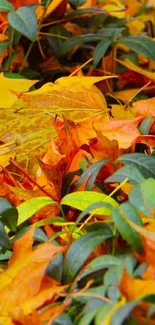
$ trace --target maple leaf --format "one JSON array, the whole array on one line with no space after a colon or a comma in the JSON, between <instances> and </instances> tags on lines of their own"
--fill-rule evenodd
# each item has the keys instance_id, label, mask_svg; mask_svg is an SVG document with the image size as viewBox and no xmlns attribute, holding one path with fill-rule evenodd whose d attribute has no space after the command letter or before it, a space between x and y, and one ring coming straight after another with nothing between
<instances>
[{"instance_id":1,"label":"maple leaf","mask_svg":"<svg viewBox=\"0 0 155 325\"><path fill-rule=\"evenodd\" d=\"M58 289L59 292L61 289L57 287L57 283L53 280L49 279L48 282L48 287L47 287L44 275L48 263L61 252L65 249L65 248L56 246L50 243L45 243L40 245L34 250L32 250L34 230L32 227L28 232L24 234L21 238L14 243L13 248L13 254L9 262L7 269L1 273L0 278L0 297L1 301L0 306L0 322L9 325L13 324L11 316L15 311L16 317L17 315L16 310L20 310L27 315L31 314L37 308L43 304L47 300L51 299ZM31 302L29 305L29 298Z\"/></svg>"},{"instance_id":2,"label":"maple leaf","mask_svg":"<svg viewBox=\"0 0 155 325\"><path fill-rule=\"evenodd\" d=\"M1 90L0 107L3 108L9 108L17 101L17 97L15 94L15 92L20 93L22 93L26 91L38 81L38 80L19 79L6 78L3 73L0 73L0 86Z\"/></svg>"},{"instance_id":3,"label":"maple leaf","mask_svg":"<svg viewBox=\"0 0 155 325\"><path fill-rule=\"evenodd\" d=\"M89 119L85 121L80 122L73 126L71 131L74 135L74 139L78 146L80 147L83 143L88 144L89 139L97 137L96 136L96 131L99 131L106 137L110 140L114 140L118 141L119 147L123 149L130 147L131 143L139 134L137 127L141 120L142 120L142 116L132 120L109 120L107 124L107 120L103 118L99 118Z\"/></svg>"}]
</instances>

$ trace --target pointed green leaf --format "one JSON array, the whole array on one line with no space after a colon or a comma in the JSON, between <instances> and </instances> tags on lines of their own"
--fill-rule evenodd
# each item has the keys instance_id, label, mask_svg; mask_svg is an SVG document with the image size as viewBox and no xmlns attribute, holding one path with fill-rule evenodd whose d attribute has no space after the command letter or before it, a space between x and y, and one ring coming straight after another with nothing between
<instances>
[{"instance_id":1,"label":"pointed green leaf","mask_svg":"<svg viewBox=\"0 0 155 325\"><path fill-rule=\"evenodd\" d=\"M78 192L74 192L67 195L61 200L61 204L63 205L67 205L77 209L81 211L83 211L89 207L91 205L99 202L102 203L107 203L111 205L113 207L117 207L118 205L118 203L112 198L102 193L91 191L93 192L87 191L80 191ZM110 215L112 210L107 207L101 207L99 208L94 209L89 213L93 213L101 215Z\"/></svg>"},{"instance_id":2,"label":"pointed green leaf","mask_svg":"<svg viewBox=\"0 0 155 325\"><path fill-rule=\"evenodd\" d=\"M30 40L33 42L36 41L37 35L37 18L35 14L33 9L27 6L23 7L21 7L16 11L12 12L8 14L8 20L10 25L16 30L25 36Z\"/></svg>"},{"instance_id":3,"label":"pointed green leaf","mask_svg":"<svg viewBox=\"0 0 155 325\"><path fill-rule=\"evenodd\" d=\"M0 12L11 12L15 10L15 9L11 3L5 0L0 0Z\"/></svg>"},{"instance_id":4,"label":"pointed green leaf","mask_svg":"<svg viewBox=\"0 0 155 325\"><path fill-rule=\"evenodd\" d=\"M37 197L32 199L31 199L22 203L17 207L19 216L18 219L18 225L19 225L27 220L35 214L38 210L47 205L52 204L56 204L56 202L50 198L48 197Z\"/></svg>"},{"instance_id":5,"label":"pointed green leaf","mask_svg":"<svg viewBox=\"0 0 155 325\"><path fill-rule=\"evenodd\" d=\"M119 42L125 45L131 49L133 51L139 54L139 53L145 56L150 59L155 60L155 42L151 38L143 36L128 36L130 37L121 38Z\"/></svg>"},{"instance_id":6,"label":"pointed green leaf","mask_svg":"<svg viewBox=\"0 0 155 325\"><path fill-rule=\"evenodd\" d=\"M99 62L100 61L102 57L104 57L106 52L110 46L111 44L111 40L107 39L106 39L102 41L96 46L94 53L94 59L93 64L95 68Z\"/></svg>"},{"instance_id":7,"label":"pointed green leaf","mask_svg":"<svg viewBox=\"0 0 155 325\"><path fill-rule=\"evenodd\" d=\"M87 234L73 242L69 248L67 252L64 260L62 276L63 280L63 284L64 282L66 284L71 282L74 278L80 269L83 264L89 256L94 249L100 244L107 239L111 237L110 235L104 235L104 231L96 231Z\"/></svg>"}]
</instances>

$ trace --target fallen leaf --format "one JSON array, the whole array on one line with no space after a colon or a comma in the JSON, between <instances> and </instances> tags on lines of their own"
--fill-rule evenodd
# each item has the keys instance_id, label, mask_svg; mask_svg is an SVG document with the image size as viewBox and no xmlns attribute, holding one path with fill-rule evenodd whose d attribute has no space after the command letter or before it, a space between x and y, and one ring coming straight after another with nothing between
<instances>
[{"instance_id":1,"label":"fallen leaf","mask_svg":"<svg viewBox=\"0 0 155 325\"><path fill-rule=\"evenodd\" d=\"M19 79L13 79L4 77L4 73L0 73L0 86L1 90L0 107L3 108L10 108L17 100L17 96L14 95L12 91L20 93L22 93L26 91L37 82L37 80Z\"/></svg>"},{"instance_id":2,"label":"fallen leaf","mask_svg":"<svg viewBox=\"0 0 155 325\"><path fill-rule=\"evenodd\" d=\"M130 147L131 143L136 137L140 135L139 131L137 129L138 124L139 124L143 117L139 117L132 120L109 120L108 123L102 118L96 118L77 123L74 128L74 132L75 132L74 138L77 144L80 146L84 143L88 143L89 139L94 138L95 138L96 134L95 130L100 132L106 137L110 140L114 140L118 141L119 147L123 149Z\"/></svg>"},{"instance_id":3,"label":"fallen leaf","mask_svg":"<svg viewBox=\"0 0 155 325\"><path fill-rule=\"evenodd\" d=\"M45 271L48 263L58 254L63 251L63 247L54 246L53 244L49 243L45 243L37 246L36 250L32 250L34 230L32 227L28 232L24 234L21 238L14 243L13 248L13 254L9 262L8 268L0 274L0 281L1 285L0 294L0 321L1 323L5 322L6 325L12 325L11 314L16 308L22 309L22 304L28 299L34 298L39 293L38 302L38 308L46 299L49 299L49 291L47 291L47 297L43 292L42 297L40 289L43 282ZM33 311L33 303L32 306L27 306L27 313L29 313L29 310ZM56 282L53 280L51 280L52 286L56 287ZM51 297L56 293L51 289ZM37 308L37 302L34 307Z\"/></svg>"},{"instance_id":4,"label":"fallen leaf","mask_svg":"<svg viewBox=\"0 0 155 325\"><path fill-rule=\"evenodd\" d=\"M133 111L135 115L136 116L140 116L140 115L144 117L151 116L155 116L155 97L152 97L154 98L150 98L145 100L140 100L136 102L133 103Z\"/></svg>"},{"instance_id":5,"label":"fallen leaf","mask_svg":"<svg viewBox=\"0 0 155 325\"><path fill-rule=\"evenodd\" d=\"M133 71L134 71L146 77L151 80L155 80L155 72L151 72L147 70L143 69L135 64L131 61L128 59L126 59L122 61L117 59L117 62L122 65Z\"/></svg>"}]
</instances>

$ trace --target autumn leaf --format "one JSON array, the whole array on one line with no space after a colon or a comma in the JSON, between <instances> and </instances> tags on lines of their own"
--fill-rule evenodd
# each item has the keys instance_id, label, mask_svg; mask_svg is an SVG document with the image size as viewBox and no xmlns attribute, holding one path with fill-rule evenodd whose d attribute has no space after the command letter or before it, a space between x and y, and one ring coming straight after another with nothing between
<instances>
[{"instance_id":1,"label":"autumn leaf","mask_svg":"<svg viewBox=\"0 0 155 325\"><path fill-rule=\"evenodd\" d=\"M144 117L151 116L155 116L155 97L152 98L144 100L136 101L138 102L133 103L133 109L134 113L136 116L140 116L140 115Z\"/></svg>"},{"instance_id":2,"label":"autumn leaf","mask_svg":"<svg viewBox=\"0 0 155 325\"><path fill-rule=\"evenodd\" d=\"M9 262L8 268L0 274L0 281L1 285L0 292L1 301L0 308L0 323L4 322L8 325L14 324L11 319L11 315L16 309L23 310L23 313L28 314L33 312L35 308L40 306L47 299L52 298L55 293L53 290L56 283L51 280L52 288L50 293L49 287L45 295L45 291L40 291L41 286L44 280L44 276L47 265L56 255L63 251L63 247L57 247L50 243L40 244L34 251L32 250L33 240L34 228L31 228L26 234L14 243L13 248L13 254ZM27 301L33 298L34 302L30 306ZM23 309L26 303L27 309ZM36 296L39 292L39 297Z\"/></svg>"},{"instance_id":3,"label":"autumn leaf","mask_svg":"<svg viewBox=\"0 0 155 325\"><path fill-rule=\"evenodd\" d=\"M28 93L23 94L21 98L25 106L32 110L36 109L38 110L44 109L44 111L48 111L54 114L65 114L65 117L75 121L80 120L93 115L100 112L102 113L106 113L107 107L105 99L103 95L100 91L94 84L94 83L111 78L113 78L108 76L104 77L71 77L63 77L57 80L55 84L51 83L47 83L39 89Z\"/></svg>"},{"instance_id":4,"label":"autumn leaf","mask_svg":"<svg viewBox=\"0 0 155 325\"><path fill-rule=\"evenodd\" d=\"M138 118L131 120L109 120L107 124L106 119L102 118L96 118L77 123L72 131L73 133L74 131L74 138L77 144L80 146L84 143L88 143L88 140L95 137L97 135L96 134L95 130L100 132L106 137L110 140L114 140L118 141L119 147L124 149L129 147L130 146L132 141L139 135L137 128L138 125L142 119L143 118L139 117Z\"/></svg>"},{"instance_id":5,"label":"autumn leaf","mask_svg":"<svg viewBox=\"0 0 155 325\"><path fill-rule=\"evenodd\" d=\"M19 79L6 78L2 72L0 75L0 87L3 95L1 96L0 101L0 107L3 108L10 108L17 100L17 96L13 92L22 93L26 91L37 82L37 80Z\"/></svg>"},{"instance_id":6,"label":"autumn leaf","mask_svg":"<svg viewBox=\"0 0 155 325\"><path fill-rule=\"evenodd\" d=\"M141 298L148 295L154 294L155 288L155 280L150 279L148 280L139 279L133 278L130 276L126 270L124 270L123 275L121 279L121 281L119 285L119 288L123 295L127 297L128 300L132 300L136 299Z\"/></svg>"},{"instance_id":7,"label":"autumn leaf","mask_svg":"<svg viewBox=\"0 0 155 325\"><path fill-rule=\"evenodd\" d=\"M155 72L151 72L142 68L135 64L131 61L128 59L124 59L126 60L121 61L123 60L117 60L118 63L133 71L134 71L146 77L151 80L155 80Z\"/></svg>"}]
</instances>

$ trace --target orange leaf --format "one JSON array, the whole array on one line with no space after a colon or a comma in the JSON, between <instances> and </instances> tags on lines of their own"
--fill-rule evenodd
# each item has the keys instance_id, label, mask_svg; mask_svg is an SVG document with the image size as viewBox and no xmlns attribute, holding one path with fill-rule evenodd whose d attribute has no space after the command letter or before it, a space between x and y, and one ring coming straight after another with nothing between
<instances>
[{"instance_id":1,"label":"orange leaf","mask_svg":"<svg viewBox=\"0 0 155 325\"><path fill-rule=\"evenodd\" d=\"M22 308L22 304L26 299L30 299L35 296L40 292L41 285L44 278L45 271L48 263L61 252L65 249L65 248L56 246L50 243L45 243L37 246L36 250L32 250L34 228L31 228L26 234L14 243L13 248L13 255L9 262L9 266L5 271L1 273L0 278L1 287L0 294L0 323L5 322L6 325L10 325L14 323L12 323L10 315L18 306ZM43 302L46 298L38 299L38 305ZM52 285L56 286L56 282L52 279ZM49 298L49 293L47 293L47 299Z\"/></svg>"},{"instance_id":2,"label":"orange leaf","mask_svg":"<svg viewBox=\"0 0 155 325\"><path fill-rule=\"evenodd\" d=\"M110 140L114 140L118 141L119 147L123 149L130 147L132 141L139 135L139 131L137 129L138 124L139 124L142 119L142 117L138 117L138 118L131 120L113 120L105 121L105 119L101 118L89 119L85 121L77 123L74 128L75 132L75 135L74 133L76 143L80 146L85 143L88 143L88 140L95 137L97 135L96 134L95 130L100 132L106 137Z\"/></svg>"},{"instance_id":3,"label":"orange leaf","mask_svg":"<svg viewBox=\"0 0 155 325\"><path fill-rule=\"evenodd\" d=\"M120 283L119 288L122 294L126 296L128 300L132 300L137 299L146 295L153 294L154 294L155 290L155 280L149 279L151 280L145 280L133 278L130 276L126 270L124 270L122 278Z\"/></svg>"},{"instance_id":4,"label":"orange leaf","mask_svg":"<svg viewBox=\"0 0 155 325\"><path fill-rule=\"evenodd\" d=\"M155 116L155 97L152 98L138 101L134 103L133 104L133 111L136 116L141 116L145 117L150 116Z\"/></svg>"}]
</instances>

